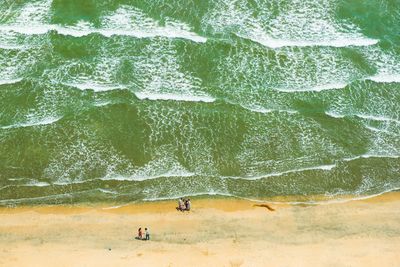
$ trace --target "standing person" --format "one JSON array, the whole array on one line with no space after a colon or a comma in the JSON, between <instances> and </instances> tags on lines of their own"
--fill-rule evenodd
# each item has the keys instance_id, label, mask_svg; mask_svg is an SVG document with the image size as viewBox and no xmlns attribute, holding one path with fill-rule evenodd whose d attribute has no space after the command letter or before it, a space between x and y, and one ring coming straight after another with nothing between
<instances>
[{"instance_id":1,"label":"standing person","mask_svg":"<svg viewBox=\"0 0 400 267\"><path fill-rule=\"evenodd\" d=\"M191 204L190 199L187 199L185 202L185 209L186 211L190 211L191 207Z\"/></svg>"},{"instance_id":2,"label":"standing person","mask_svg":"<svg viewBox=\"0 0 400 267\"><path fill-rule=\"evenodd\" d=\"M150 233L148 229L149 228L145 228L145 240L150 240Z\"/></svg>"},{"instance_id":3,"label":"standing person","mask_svg":"<svg viewBox=\"0 0 400 267\"><path fill-rule=\"evenodd\" d=\"M142 230L140 227L138 230L138 235L137 239L143 239L143 235Z\"/></svg>"},{"instance_id":4,"label":"standing person","mask_svg":"<svg viewBox=\"0 0 400 267\"><path fill-rule=\"evenodd\" d=\"M184 208L184 203L183 198L180 198L178 202L178 210L182 211L186 208Z\"/></svg>"}]
</instances>

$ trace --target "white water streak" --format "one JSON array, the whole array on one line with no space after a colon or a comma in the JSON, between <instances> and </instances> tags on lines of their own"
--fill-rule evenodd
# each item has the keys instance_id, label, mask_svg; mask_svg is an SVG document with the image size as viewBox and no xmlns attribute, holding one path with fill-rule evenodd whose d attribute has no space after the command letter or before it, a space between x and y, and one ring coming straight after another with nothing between
<instances>
[{"instance_id":1,"label":"white water streak","mask_svg":"<svg viewBox=\"0 0 400 267\"><path fill-rule=\"evenodd\" d=\"M333 164L329 165L321 165L319 166L302 168L289 170L281 172L272 173L254 176L224 176L223 178L237 179L252 180L257 180L271 177L280 176L287 174L293 173L306 171L313 170L322 170L327 171L331 170L336 167L336 164Z\"/></svg>"}]
</instances>

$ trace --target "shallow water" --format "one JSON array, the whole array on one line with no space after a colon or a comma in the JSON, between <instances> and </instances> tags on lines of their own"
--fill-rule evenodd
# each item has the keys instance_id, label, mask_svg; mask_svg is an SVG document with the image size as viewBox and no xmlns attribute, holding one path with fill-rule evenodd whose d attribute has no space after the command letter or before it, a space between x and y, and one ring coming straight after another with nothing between
<instances>
[{"instance_id":1,"label":"shallow water","mask_svg":"<svg viewBox=\"0 0 400 267\"><path fill-rule=\"evenodd\" d=\"M400 188L400 4L399 0L369 1L257 1L151 1L113 0L103 1L53 0L27 1L0 2L0 205L112 201L133 201L165 199L188 195L219 195L255 199L264 199L275 196L301 196L324 195L333 198L343 195L368 196Z\"/></svg>"}]
</instances>

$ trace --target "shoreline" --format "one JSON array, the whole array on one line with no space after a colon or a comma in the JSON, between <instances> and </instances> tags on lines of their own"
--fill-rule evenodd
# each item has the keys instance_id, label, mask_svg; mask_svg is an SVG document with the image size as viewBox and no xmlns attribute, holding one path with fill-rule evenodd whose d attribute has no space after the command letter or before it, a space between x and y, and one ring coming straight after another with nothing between
<instances>
[{"instance_id":1,"label":"shoreline","mask_svg":"<svg viewBox=\"0 0 400 267\"><path fill-rule=\"evenodd\" d=\"M220 201L247 202L257 204L263 203L273 205L289 205L312 206L336 204L346 203L356 201L371 200L385 196L398 193L400 196L400 188L369 195L355 195L349 194L326 196L328 195L299 195L279 196L265 197L265 199L254 199L242 197L223 195L187 195L182 198L189 198L197 202ZM141 200L128 202L118 201L83 202L63 203L56 203L30 204L22 203L14 205L0 205L0 213L5 209L32 209L44 207L80 207L93 208L102 207L110 209L116 209L127 206L150 205L154 204L154 205L166 203L177 203L179 196L174 198L147 200Z\"/></svg>"},{"instance_id":2,"label":"shoreline","mask_svg":"<svg viewBox=\"0 0 400 267\"><path fill-rule=\"evenodd\" d=\"M245 200L221 199L192 199L192 209L189 213L176 211L177 201L170 201L131 203L116 208L106 203L90 205L64 205L0 208L0 266L12 267L37 266L45 267L56 266L217 266L266 266L305 266L393 266L400 261L400 212L400 192L391 192L373 198L326 205L310 205L270 204L276 211L270 211L263 207L254 207L255 202ZM134 239L138 227L149 227L152 240L144 242Z\"/></svg>"}]
</instances>

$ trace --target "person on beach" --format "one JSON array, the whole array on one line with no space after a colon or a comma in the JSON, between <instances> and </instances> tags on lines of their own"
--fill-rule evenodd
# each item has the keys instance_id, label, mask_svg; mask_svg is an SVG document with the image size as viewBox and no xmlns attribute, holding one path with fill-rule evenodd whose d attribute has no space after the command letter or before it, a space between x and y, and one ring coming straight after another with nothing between
<instances>
[{"instance_id":1,"label":"person on beach","mask_svg":"<svg viewBox=\"0 0 400 267\"><path fill-rule=\"evenodd\" d=\"M180 211L184 211L185 208L183 198L180 198L178 201L178 208L176 208Z\"/></svg>"},{"instance_id":2,"label":"person on beach","mask_svg":"<svg viewBox=\"0 0 400 267\"><path fill-rule=\"evenodd\" d=\"M191 207L191 204L190 199L187 199L185 202L185 209L186 211L190 211Z\"/></svg>"},{"instance_id":3,"label":"person on beach","mask_svg":"<svg viewBox=\"0 0 400 267\"><path fill-rule=\"evenodd\" d=\"M137 239L143 239L143 233L141 228L138 229L138 234Z\"/></svg>"},{"instance_id":4,"label":"person on beach","mask_svg":"<svg viewBox=\"0 0 400 267\"><path fill-rule=\"evenodd\" d=\"M148 229L149 228L145 228L145 240L150 240L150 233Z\"/></svg>"}]
</instances>

